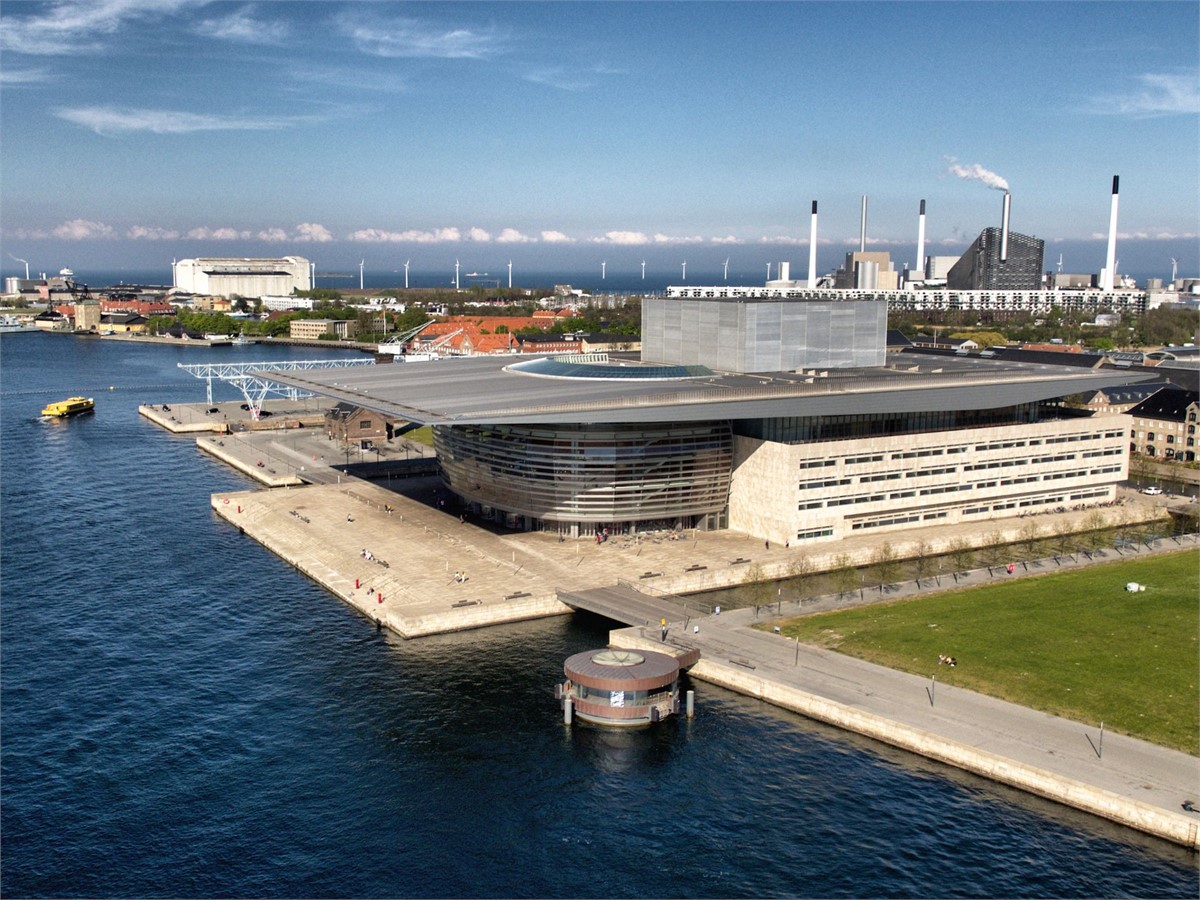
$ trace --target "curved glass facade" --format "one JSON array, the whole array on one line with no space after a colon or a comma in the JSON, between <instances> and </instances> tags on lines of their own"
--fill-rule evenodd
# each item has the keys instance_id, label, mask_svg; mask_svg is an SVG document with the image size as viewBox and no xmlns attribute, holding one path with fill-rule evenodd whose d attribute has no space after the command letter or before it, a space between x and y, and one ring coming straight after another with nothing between
<instances>
[{"instance_id":1,"label":"curved glass facade","mask_svg":"<svg viewBox=\"0 0 1200 900\"><path fill-rule=\"evenodd\" d=\"M731 477L732 439L728 421L653 425L474 426L462 425L434 427L434 444L447 486L466 501L478 504L482 512L495 511L539 521L526 523L526 527L540 527L541 522L606 525L679 524L689 528L696 518L725 510Z\"/></svg>"}]
</instances>

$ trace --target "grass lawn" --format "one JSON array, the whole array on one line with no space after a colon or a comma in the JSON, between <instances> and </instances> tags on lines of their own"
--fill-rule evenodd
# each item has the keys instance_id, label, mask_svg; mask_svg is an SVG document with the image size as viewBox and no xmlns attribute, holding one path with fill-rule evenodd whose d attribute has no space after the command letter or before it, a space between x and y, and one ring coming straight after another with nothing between
<instances>
[{"instance_id":1,"label":"grass lawn","mask_svg":"<svg viewBox=\"0 0 1200 900\"><path fill-rule=\"evenodd\" d=\"M1130 735L1200 756L1200 552L1187 552L1095 565L1079 570L902 601L787 620L781 627L785 635L896 669L927 676L936 674L939 682L955 685L1027 706ZM938 666L939 653L957 658L956 667ZM1147 585L1143 592L1126 592L1127 581Z\"/></svg>"},{"instance_id":2,"label":"grass lawn","mask_svg":"<svg viewBox=\"0 0 1200 900\"><path fill-rule=\"evenodd\" d=\"M433 445L432 427L426 425L412 430L405 433L403 437L409 440L429 446Z\"/></svg>"}]
</instances>

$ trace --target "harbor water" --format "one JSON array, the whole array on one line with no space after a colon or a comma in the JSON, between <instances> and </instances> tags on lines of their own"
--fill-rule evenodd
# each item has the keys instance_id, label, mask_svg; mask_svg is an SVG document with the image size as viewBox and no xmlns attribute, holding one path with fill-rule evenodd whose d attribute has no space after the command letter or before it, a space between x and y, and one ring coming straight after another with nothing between
<instances>
[{"instance_id":1,"label":"harbor water","mask_svg":"<svg viewBox=\"0 0 1200 900\"><path fill-rule=\"evenodd\" d=\"M0 891L4 896L473 897L1036 897L1197 896L1196 856L1185 850L694 681L698 714L627 734L565 725L552 695L566 656L605 643L610 623L585 614L407 642L387 634L212 514L209 493L252 487L243 477L137 416L138 403L201 402L205 388L175 364L315 356L297 348L178 348L38 334L0 337L0 689ZM36 420L46 402L78 394L96 397L96 413L65 421Z\"/></svg>"}]
</instances>

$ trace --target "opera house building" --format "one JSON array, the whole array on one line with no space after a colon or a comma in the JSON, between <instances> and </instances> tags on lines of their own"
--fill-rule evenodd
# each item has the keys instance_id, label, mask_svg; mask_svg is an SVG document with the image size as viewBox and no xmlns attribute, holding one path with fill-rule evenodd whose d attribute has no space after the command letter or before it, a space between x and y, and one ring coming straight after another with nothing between
<instances>
[{"instance_id":1,"label":"opera house building","mask_svg":"<svg viewBox=\"0 0 1200 900\"><path fill-rule=\"evenodd\" d=\"M1098 416L1062 405L1065 395L1127 383L1143 377L1127 372L1011 362L996 358L885 353L887 302L878 300L650 297L642 300L642 353L637 355L485 356L361 367L273 373L272 379L402 420L431 425L444 484L477 514L514 528L588 537L600 530L731 529L780 543L831 541L864 529L876 532L1021 515L1025 512L1108 502L1127 473L1128 427L1123 416Z\"/></svg>"}]
</instances>

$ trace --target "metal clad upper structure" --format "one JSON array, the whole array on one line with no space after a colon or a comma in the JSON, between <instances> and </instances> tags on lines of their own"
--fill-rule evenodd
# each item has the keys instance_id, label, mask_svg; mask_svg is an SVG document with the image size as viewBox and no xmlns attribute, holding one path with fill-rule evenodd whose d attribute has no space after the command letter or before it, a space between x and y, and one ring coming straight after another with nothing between
<instances>
[{"instance_id":1,"label":"metal clad upper structure","mask_svg":"<svg viewBox=\"0 0 1200 900\"><path fill-rule=\"evenodd\" d=\"M887 302L872 300L807 300L684 298L645 297L642 301L642 358L681 365L703 365L726 372L775 372L809 368L876 367L884 363L887 314Z\"/></svg>"}]
</instances>

